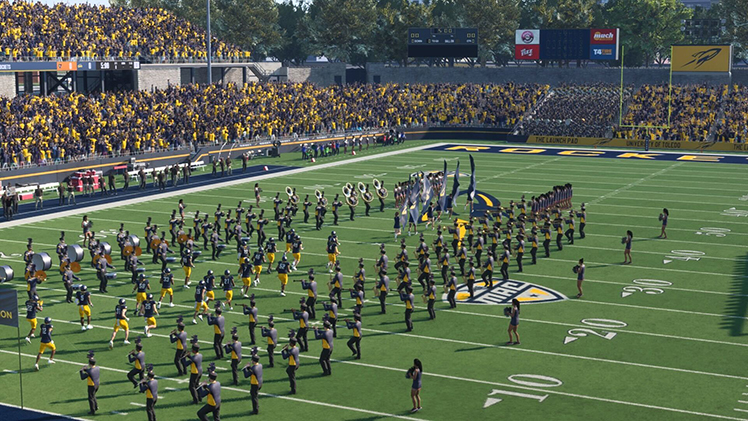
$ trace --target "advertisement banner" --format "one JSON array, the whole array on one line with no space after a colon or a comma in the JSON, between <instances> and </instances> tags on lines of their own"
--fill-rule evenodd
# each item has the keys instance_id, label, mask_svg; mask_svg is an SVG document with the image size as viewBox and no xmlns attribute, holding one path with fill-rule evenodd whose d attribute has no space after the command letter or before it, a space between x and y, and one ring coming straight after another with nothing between
<instances>
[{"instance_id":1,"label":"advertisement banner","mask_svg":"<svg viewBox=\"0 0 748 421\"><path fill-rule=\"evenodd\" d=\"M672 49L671 68L673 72L730 72L732 64L732 45L673 45Z\"/></svg>"},{"instance_id":2,"label":"advertisement banner","mask_svg":"<svg viewBox=\"0 0 748 421\"><path fill-rule=\"evenodd\" d=\"M515 60L537 60L540 58L540 54L539 45L515 45Z\"/></svg>"},{"instance_id":3,"label":"advertisement banner","mask_svg":"<svg viewBox=\"0 0 748 421\"><path fill-rule=\"evenodd\" d=\"M618 31L617 27L612 29L590 29L590 44L597 44L618 45Z\"/></svg>"},{"instance_id":4,"label":"advertisement banner","mask_svg":"<svg viewBox=\"0 0 748 421\"><path fill-rule=\"evenodd\" d=\"M570 145L585 146L646 149L646 141L642 139L623 139L576 137L564 136L538 136L530 135L525 143L533 144ZM652 149L700 150L706 151L735 152L748 152L748 144L744 143L716 142L671 141L669 140L650 140L648 147Z\"/></svg>"},{"instance_id":5,"label":"advertisement banner","mask_svg":"<svg viewBox=\"0 0 748 421\"><path fill-rule=\"evenodd\" d=\"M596 44L590 46L590 59L595 60L614 60L618 59L617 48L618 47L614 44L609 45L605 44Z\"/></svg>"},{"instance_id":6,"label":"advertisement banner","mask_svg":"<svg viewBox=\"0 0 748 421\"><path fill-rule=\"evenodd\" d=\"M9 289L2 289L0 292L0 325L4 325L14 327L18 327L18 314L17 291Z\"/></svg>"},{"instance_id":7,"label":"advertisement banner","mask_svg":"<svg viewBox=\"0 0 748 421\"><path fill-rule=\"evenodd\" d=\"M520 29L515 31L515 45L540 45L540 30L535 29L531 30Z\"/></svg>"}]
</instances>

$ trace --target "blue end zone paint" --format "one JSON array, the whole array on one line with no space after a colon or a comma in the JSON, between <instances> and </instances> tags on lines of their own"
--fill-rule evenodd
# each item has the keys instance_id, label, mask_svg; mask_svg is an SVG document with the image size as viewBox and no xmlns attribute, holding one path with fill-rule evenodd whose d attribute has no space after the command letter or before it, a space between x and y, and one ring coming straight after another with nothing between
<instances>
[{"instance_id":1,"label":"blue end zone paint","mask_svg":"<svg viewBox=\"0 0 748 421\"><path fill-rule=\"evenodd\" d=\"M87 197L77 192L75 198L77 204L60 206L57 197L51 198L45 197L43 210L34 210L34 200L28 200L19 204L19 212L12 218L15 220L53 213L78 207L108 203L116 205L116 201L138 197L145 197L163 192L153 186L152 182L148 181L146 189L139 190L138 181L131 180L130 188L126 191L119 187L116 196L112 195L102 197L99 189L92 197ZM213 183L275 173L281 173L298 168L297 167L274 165L267 165L268 171L264 171L264 165L248 166L246 172L242 173L240 169L234 171L232 176L222 176L213 177L210 172L190 177L190 183L184 185L180 177L176 188L171 186L170 178L167 178L165 191L178 191L183 189L208 185ZM253 192L251 188L247 190L247 198L253 198Z\"/></svg>"},{"instance_id":2,"label":"blue end zone paint","mask_svg":"<svg viewBox=\"0 0 748 421\"><path fill-rule=\"evenodd\" d=\"M4 404L0 404L0 412L3 420L26 421L45 421L68 420L73 418L49 413L41 412L28 408L22 409L20 407L10 406Z\"/></svg>"},{"instance_id":3,"label":"blue end zone paint","mask_svg":"<svg viewBox=\"0 0 748 421\"><path fill-rule=\"evenodd\" d=\"M727 154L723 155L715 154L672 152L644 152L602 149L589 149L567 148L497 146L448 144L431 147L424 150L432 151L491 153L498 153L522 155L561 156L591 158L599 159L604 158L655 161L698 162L737 164L748 164L748 156Z\"/></svg>"}]
</instances>

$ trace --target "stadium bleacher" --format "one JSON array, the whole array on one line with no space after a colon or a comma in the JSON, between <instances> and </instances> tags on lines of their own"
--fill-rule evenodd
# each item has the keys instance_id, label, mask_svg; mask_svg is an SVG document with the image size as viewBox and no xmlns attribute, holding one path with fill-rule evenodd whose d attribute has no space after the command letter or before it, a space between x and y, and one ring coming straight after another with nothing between
<instances>
[{"instance_id":1,"label":"stadium bleacher","mask_svg":"<svg viewBox=\"0 0 748 421\"><path fill-rule=\"evenodd\" d=\"M717 141L721 141L739 143L745 143L748 139L748 87L742 86L734 85L730 91L724 98L723 114L717 120L713 138Z\"/></svg>"},{"instance_id":2,"label":"stadium bleacher","mask_svg":"<svg viewBox=\"0 0 748 421\"><path fill-rule=\"evenodd\" d=\"M651 127L620 127L615 130L615 137L622 138L685 141L705 141L711 139L710 130L717 117L722 105L730 106L730 98L727 104L723 104L723 98L728 90L726 85L717 86L695 85L672 86L672 103L669 107L668 94L670 87L666 84L659 85L643 85L634 95L629 104L623 120L623 125ZM668 127L668 116L670 112L670 123Z\"/></svg>"},{"instance_id":3,"label":"stadium bleacher","mask_svg":"<svg viewBox=\"0 0 748 421\"><path fill-rule=\"evenodd\" d=\"M594 84L592 85L564 85L553 89L532 113L520 123L518 131L523 134L562 136L604 137L611 129L611 123L618 114L620 106L620 86L605 84ZM632 88L628 87L623 90L624 101L628 100L631 94Z\"/></svg>"},{"instance_id":4,"label":"stadium bleacher","mask_svg":"<svg viewBox=\"0 0 748 421\"><path fill-rule=\"evenodd\" d=\"M227 87L190 85L149 92L140 91L102 94L95 97L74 94L45 97L26 96L0 100L0 135L5 141L0 148L0 165L74 160L93 155L129 154L182 147L191 144L225 142L262 136L323 133L362 128L380 128L394 126L439 125L479 125L511 127L529 110L548 88L540 85L355 85L320 87L312 84L280 83L276 84L251 84L241 88L229 83Z\"/></svg>"},{"instance_id":5,"label":"stadium bleacher","mask_svg":"<svg viewBox=\"0 0 748 421\"><path fill-rule=\"evenodd\" d=\"M147 61L182 60L201 60L206 59L205 30L162 9L148 9L94 6L85 4L69 5L59 3L52 7L36 2L14 1L1 1L0 9L0 60L34 60L78 58L103 59L110 58L135 58ZM215 38L211 41L214 58L231 60L249 58L249 52Z\"/></svg>"}]
</instances>

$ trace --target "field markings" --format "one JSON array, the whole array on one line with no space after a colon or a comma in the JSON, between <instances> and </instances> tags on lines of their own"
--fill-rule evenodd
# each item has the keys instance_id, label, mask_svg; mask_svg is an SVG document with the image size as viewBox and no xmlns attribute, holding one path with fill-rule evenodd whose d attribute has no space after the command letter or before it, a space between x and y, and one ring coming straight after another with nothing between
<instances>
[{"instance_id":1,"label":"field markings","mask_svg":"<svg viewBox=\"0 0 748 421\"><path fill-rule=\"evenodd\" d=\"M731 419L740 420L742 419L720 415L684 410L661 406L596 397L553 390L536 388L509 383L503 383L446 375L426 371L425 376L495 386L510 387L523 390L538 391L569 397L659 410L724 419ZM554 353L517 348L503 347L499 345L454 340L409 334L369 329L362 329L366 331L409 337L420 339L426 339L499 349L534 352L553 355ZM343 409L353 410L370 414L414 420L414 418L400 416L355 408L342 407L338 405L319 402L260 392L260 396L266 396ZM333 362L384 370L402 372L401 368L350 361L332 359ZM248 394L248 390L222 386L221 388ZM670 370L681 371L691 374L715 374L688 370L676 369ZM655 366L650 366L631 363L629 365L643 366L649 368L662 368ZM159 379L182 381L179 379L158 376ZM301 355L302 358L315 359L318 358L310 355ZM735 376L723 375L716 376L743 379L748 379ZM12 351L0 350L2 353L18 355ZM121 372L125 370L112 369L99 366L103 369ZM168 337L168 335L158 334L152 334L157 337ZM56 361L71 364L77 364L69 361L57 360ZM20 354L26 357L35 358L35 356L28 354ZM601 360L596 358L583 357L584 359ZM96 328L109 329L105 327L93 325ZM72 321L64 323L76 324L77 322ZM210 341L199 341L208 344ZM252 348L247 346L242 348Z\"/></svg>"},{"instance_id":2,"label":"field markings","mask_svg":"<svg viewBox=\"0 0 748 421\"><path fill-rule=\"evenodd\" d=\"M650 369L654 369L710 376L721 378L728 378L744 380L748 380L748 377L735 376L727 374L706 372L702 371L631 362L569 354L523 348L507 347L494 344L485 344L476 342L453 339L378 330L365 328L364 331L369 331L396 336L409 337L440 342L455 343L474 346L488 347L503 350L522 352L546 355L612 364L638 367ZM135 299L121 296L110 296L95 293L90 295L96 297L118 299L122 298L131 300ZM194 309L194 306L179 304L175 304L175 307ZM274 317L274 319L284 321L293 321L293 320L281 317ZM226 311L225 313L235 314L243 316L243 313L232 311ZM65 323L78 325L78 321L61 321ZM92 325L96 328L107 329L112 329L107 327ZM63 290L47 288L46 289L63 292ZM154 336L158 336L169 337L166 335L154 334ZM478 313L475 315L485 316ZM653 336L658 334L652 334L648 336ZM212 343L205 340L205 343Z\"/></svg>"},{"instance_id":3,"label":"field markings","mask_svg":"<svg viewBox=\"0 0 748 421\"><path fill-rule=\"evenodd\" d=\"M363 409L328 403L297 398L288 396L259 392L260 396L275 398L297 402L338 409L378 416L383 417L388 417L416 421L423 421L423 418L416 418ZM250 390L241 389L233 387L229 387L222 385L222 390L228 390L250 395ZM103 366L97 365L102 370L111 371L121 373L127 373L127 371ZM58 359L55 359L55 362L73 365L80 366L80 363ZM157 376L157 379L169 380L183 383L182 379L177 379L169 377ZM0 353L16 355L19 353L0 349ZM21 356L36 359L35 355L20 353ZM146 405L132 402L131 405L144 407ZM169 337L166 335L154 335L155 336L160 336ZM207 341L200 341L207 343Z\"/></svg>"}]
</instances>

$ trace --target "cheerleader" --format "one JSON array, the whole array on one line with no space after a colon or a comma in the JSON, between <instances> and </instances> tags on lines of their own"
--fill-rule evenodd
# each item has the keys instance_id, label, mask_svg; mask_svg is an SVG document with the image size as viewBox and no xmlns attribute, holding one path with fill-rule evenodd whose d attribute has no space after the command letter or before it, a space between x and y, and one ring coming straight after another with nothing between
<instances>
[{"instance_id":1,"label":"cheerleader","mask_svg":"<svg viewBox=\"0 0 748 421\"><path fill-rule=\"evenodd\" d=\"M631 245L633 237L633 235L632 231L628 230L627 231L627 235L621 240L623 240L623 244L625 244L624 256L624 260L623 264L630 264L632 263L631 254Z\"/></svg>"},{"instance_id":2,"label":"cheerleader","mask_svg":"<svg viewBox=\"0 0 748 421\"><path fill-rule=\"evenodd\" d=\"M660 238L667 239L666 229L668 221L669 213L668 209L664 208L658 219L662 222L661 230L661 234L657 237Z\"/></svg>"}]
</instances>

